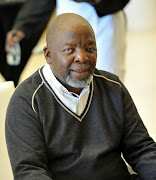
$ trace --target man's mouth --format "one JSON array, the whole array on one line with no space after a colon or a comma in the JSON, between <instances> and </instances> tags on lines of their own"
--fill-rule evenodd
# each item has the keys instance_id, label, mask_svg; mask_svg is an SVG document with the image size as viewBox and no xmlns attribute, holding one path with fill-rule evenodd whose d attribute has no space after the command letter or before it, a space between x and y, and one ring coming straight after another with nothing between
<instances>
[{"instance_id":1,"label":"man's mouth","mask_svg":"<svg viewBox=\"0 0 156 180\"><path fill-rule=\"evenodd\" d=\"M71 77L72 75L74 79L74 75L76 77L81 77L82 79L85 78L85 79L88 78L88 77L91 73L91 67L92 66L88 65L82 64L84 65L75 65L77 66L74 65L70 67L69 71L71 75Z\"/></svg>"},{"instance_id":2,"label":"man's mouth","mask_svg":"<svg viewBox=\"0 0 156 180\"><path fill-rule=\"evenodd\" d=\"M73 75L82 76L88 75L89 71L88 69L75 69L70 71L73 73L75 74Z\"/></svg>"},{"instance_id":3,"label":"man's mouth","mask_svg":"<svg viewBox=\"0 0 156 180\"><path fill-rule=\"evenodd\" d=\"M84 70L71 70L71 71L79 73L82 73L88 71L88 69Z\"/></svg>"}]
</instances>

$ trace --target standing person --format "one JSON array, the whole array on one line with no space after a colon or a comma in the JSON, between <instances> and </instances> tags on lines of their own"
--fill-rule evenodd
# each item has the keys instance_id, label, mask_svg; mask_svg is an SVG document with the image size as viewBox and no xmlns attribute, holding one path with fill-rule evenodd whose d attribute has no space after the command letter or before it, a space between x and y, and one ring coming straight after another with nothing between
<instances>
[{"instance_id":1,"label":"standing person","mask_svg":"<svg viewBox=\"0 0 156 180\"><path fill-rule=\"evenodd\" d=\"M1 49L0 58L0 72L8 82L10 80L14 81L15 86L17 86L21 74L30 56L33 49L36 45L50 18L55 8L56 2L52 0L50 0L50 4L47 4L48 0L41 0L38 2L30 0L26 0L25 2L17 2L15 1L8 3L0 9L0 24L2 24L0 31L0 51ZM10 51L10 47L15 45L16 42L20 42L21 52L21 60L19 65L11 65L7 63L6 54ZM44 10L41 9L43 8Z\"/></svg>"},{"instance_id":2,"label":"standing person","mask_svg":"<svg viewBox=\"0 0 156 180\"><path fill-rule=\"evenodd\" d=\"M125 17L123 11L123 9L130 0L69 0L57 0L56 11L56 15L69 12L78 14L88 20L93 27L96 37L98 49L98 53L97 68L109 71L118 75L120 79L124 81L125 68L124 64L125 60L125 38L126 34ZM7 35L5 48L8 53L10 47L14 42L19 41L25 37L29 37L31 35L36 33L41 26L42 23L47 23L54 9L55 5L55 0L40 0L36 1L26 0L25 4L18 15L13 27L13 28ZM27 61L25 60L17 76L19 77ZM13 37L15 31L17 36ZM6 72L4 70L4 75ZM45 24L42 26L45 27ZM8 73L11 75L12 73Z\"/></svg>"},{"instance_id":3,"label":"standing person","mask_svg":"<svg viewBox=\"0 0 156 180\"><path fill-rule=\"evenodd\" d=\"M96 66L98 69L105 70L118 75L121 80L124 81L125 73L125 57L126 35L126 22L125 15L123 11L123 9L127 4L130 0L57 0L57 7L56 12L57 14L68 13L75 13L80 15L86 19L92 26L94 30L96 38L98 52L97 53L97 64Z\"/></svg>"},{"instance_id":4,"label":"standing person","mask_svg":"<svg viewBox=\"0 0 156 180\"><path fill-rule=\"evenodd\" d=\"M6 117L6 138L8 150L15 180L71 180L135 180L156 180L156 144L149 135L138 113L131 97L124 85L117 76L108 72L95 69L97 56L97 50L95 37L93 29L87 21L79 15L67 13L57 16L49 25L46 38L48 43L44 48L44 53L47 63L45 66L41 68L19 85L16 89L9 104ZM126 165L121 156L121 152L127 161L137 173L137 175L130 175Z\"/></svg>"},{"instance_id":5,"label":"standing person","mask_svg":"<svg viewBox=\"0 0 156 180\"><path fill-rule=\"evenodd\" d=\"M3 0L1 0L0 3L0 72L4 77L7 80L13 80L17 85L15 78L16 80L15 76L18 76L18 72L16 71L14 67L10 66L7 65L6 54L5 50L4 52L6 36L7 32L11 29L15 19L17 15L23 4L23 1L17 2L10 2ZM16 68L17 70L17 67Z\"/></svg>"}]
</instances>

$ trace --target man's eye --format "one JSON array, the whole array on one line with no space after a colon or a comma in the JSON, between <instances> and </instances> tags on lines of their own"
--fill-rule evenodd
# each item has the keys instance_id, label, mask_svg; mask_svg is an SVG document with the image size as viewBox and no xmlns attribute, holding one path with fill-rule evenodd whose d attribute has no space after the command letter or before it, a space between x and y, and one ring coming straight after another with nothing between
<instances>
[{"instance_id":1,"label":"man's eye","mask_svg":"<svg viewBox=\"0 0 156 180\"><path fill-rule=\"evenodd\" d=\"M64 52L69 52L70 51L69 47L68 49L65 49Z\"/></svg>"},{"instance_id":2,"label":"man's eye","mask_svg":"<svg viewBox=\"0 0 156 180\"><path fill-rule=\"evenodd\" d=\"M94 48L87 48L87 51L91 53L95 52L97 50Z\"/></svg>"},{"instance_id":3,"label":"man's eye","mask_svg":"<svg viewBox=\"0 0 156 180\"><path fill-rule=\"evenodd\" d=\"M73 49L71 48L67 48L63 50L64 53L69 54L73 52Z\"/></svg>"}]
</instances>

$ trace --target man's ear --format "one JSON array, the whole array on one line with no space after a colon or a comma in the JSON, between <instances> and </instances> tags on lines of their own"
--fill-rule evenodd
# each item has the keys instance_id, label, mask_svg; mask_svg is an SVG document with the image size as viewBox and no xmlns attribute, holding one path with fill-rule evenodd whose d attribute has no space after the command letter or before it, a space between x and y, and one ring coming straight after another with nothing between
<instances>
[{"instance_id":1,"label":"man's ear","mask_svg":"<svg viewBox=\"0 0 156 180\"><path fill-rule=\"evenodd\" d=\"M51 56L49 48L46 46L43 48L44 54L44 55L48 64L51 64L52 62L51 63L52 59L51 61Z\"/></svg>"}]
</instances>

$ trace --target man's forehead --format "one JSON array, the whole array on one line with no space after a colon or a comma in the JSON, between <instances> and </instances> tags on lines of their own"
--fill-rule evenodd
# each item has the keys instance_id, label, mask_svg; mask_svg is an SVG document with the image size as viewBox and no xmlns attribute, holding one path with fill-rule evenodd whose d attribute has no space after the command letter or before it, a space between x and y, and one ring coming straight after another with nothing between
<instances>
[{"instance_id":1,"label":"man's forehead","mask_svg":"<svg viewBox=\"0 0 156 180\"><path fill-rule=\"evenodd\" d=\"M81 24L76 22L74 23L65 24L63 25L58 27L59 30L66 31L74 31L78 29L84 29L89 31L93 31L90 25L88 24Z\"/></svg>"},{"instance_id":2,"label":"man's forehead","mask_svg":"<svg viewBox=\"0 0 156 180\"><path fill-rule=\"evenodd\" d=\"M49 26L47 33L47 44L52 43L58 41L60 41L61 37L63 38L67 37L68 38L78 37L84 35L82 36L89 38L87 37L92 36L94 39L95 37L94 32L90 24L85 19L78 15L74 14L62 14L64 15L60 15L53 20Z\"/></svg>"},{"instance_id":3,"label":"man's forehead","mask_svg":"<svg viewBox=\"0 0 156 180\"><path fill-rule=\"evenodd\" d=\"M94 38L95 36L93 30L88 26L81 25L83 26L76 25L78 26L74 25L76 26L73 26L63 27L58 30L58 32L61 36L62 33L62 36L66 36L69 37L67 36L75 37L84 36L88 38L89 37L90 37Z\"/></svg>"},{"instance_id":4,"label":"man's forehead","mask_svg":"<svg viewBox=\"0 0 156 180\"><path fill-rule=\"evenodd\" d=\"M96 44L95 36L94 35L93 31L92 31L89 29L87 30L83 29L82 28L80 32L78 29L73 30L73 28L72 28L67 30L64 30L60 31L58 37L57 35L57 40L64 46L75 46L79 44L87 45L91 45Z\"/></svg>"},{"instance_id":5,"label":"man's forehead","mask_svg":"<svg viewBox=\"0 0 156 180\"><path fill-rule=\"evenodd\" d=\"M69 47L73 46L71 47L82 46L88 46L95 45L96 47L96 43L95 40L91 39L89 39L85 41L78 40L80 41L70 40L62 40L61 46L64 47L68 47L69 45Z\"/></svg>"}]
</instances>

